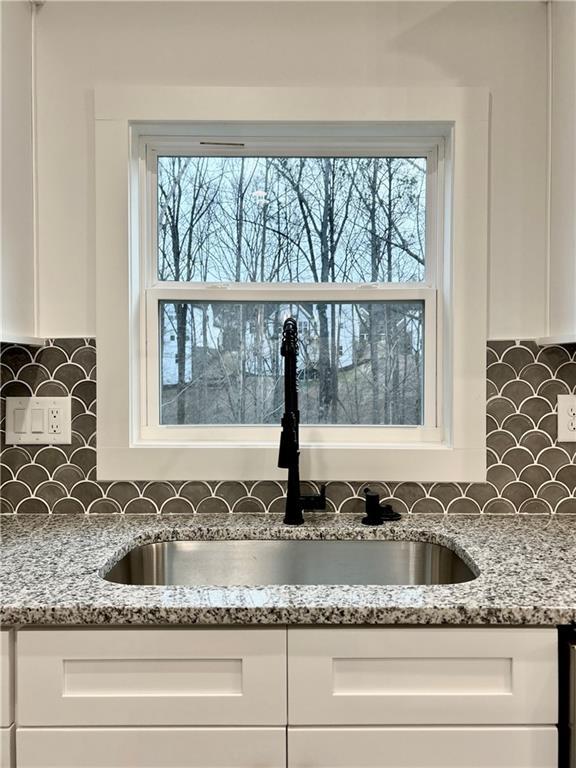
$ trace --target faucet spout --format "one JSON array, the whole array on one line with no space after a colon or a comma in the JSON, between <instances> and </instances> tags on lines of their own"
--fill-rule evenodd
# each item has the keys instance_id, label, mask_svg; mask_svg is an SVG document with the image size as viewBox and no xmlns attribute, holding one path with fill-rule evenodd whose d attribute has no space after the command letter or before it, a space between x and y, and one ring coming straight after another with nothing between
<instances>
[{"instance_id":1,"label":"faucet spout","mask_svg":"<svg viewBox=\"0 0 576 768\"><path fill-rule=\"evenodd\" d=\"M304 524L303 509L326 509L325 485L322 485L320 494L302 496L300 488L299 457L299 419L297 377L298 335L297 322L291 317L284 321L281 350L281 354L284 358L284 414L281 421L282 430L280 440L278 463L278 467L288 469L288 479L284 523L290 525L299 525Z\"/></svg>"}]
</instances>

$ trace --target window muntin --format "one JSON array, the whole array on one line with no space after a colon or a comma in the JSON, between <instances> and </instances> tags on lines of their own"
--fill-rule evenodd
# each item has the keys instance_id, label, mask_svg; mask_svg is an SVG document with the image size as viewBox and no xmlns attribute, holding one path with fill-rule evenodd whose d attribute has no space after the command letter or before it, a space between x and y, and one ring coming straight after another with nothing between
<instances>
[{"instance_id":1,"label":"window muntin","mask_svg":"<svg viewBox=\"0 0 576 768\"><path fill-rule=\"evenodd\" d=\"M336 302L312 302L162 301L159 306L161 424L278 424L283 412L283 363L280 353L280 335L283 319L290 314L297 319L299 331L299 404L302 424L361 425L422 425L424 409L424 301Z\"/></svg>"},{"instance_id":2,"label":"window muntin","mask_svg":"<svg viewBox=\"0 0 576 768\"><path fill-rule=\"evenodd\" d=\"M426 246L427 158L415 156L350 157L326 156L253 156L173 155L157 155L157 277L159 281L261 283L313 283L422 282L425 277Z\"/></svg>"}]
</instances>

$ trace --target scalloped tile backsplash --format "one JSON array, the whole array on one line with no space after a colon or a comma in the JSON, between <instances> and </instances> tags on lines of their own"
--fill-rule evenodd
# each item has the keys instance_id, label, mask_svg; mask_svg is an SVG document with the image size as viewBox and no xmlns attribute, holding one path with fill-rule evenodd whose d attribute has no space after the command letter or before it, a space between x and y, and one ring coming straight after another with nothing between
<instances>
[{"instance_id":1,"label":"scalloped tile backsplash","mask_svg":"<svg viewBox=\"0 0 576 768\"><path fill-rule=\"evenodd\" d=\"M1 360L0 506L2 513L25 512L66 513L282 513L284 484L271 481L237 482L96 482L96 347L93 339L55 339L39 350L11 344L2 345ZM556 394L576 392L576 348L555 346L540 348L530 341L487 343L487 483L398 483L385 479L364 483L336 481L328 484L328 506L334 512L363 512L363 487L369 484L400 512L416 513L521 514L576 514L576 443L556 445ZM72 394L72 446L6 446L4 440L5 396L62 395Z\"/></svg>"}]
</instances>

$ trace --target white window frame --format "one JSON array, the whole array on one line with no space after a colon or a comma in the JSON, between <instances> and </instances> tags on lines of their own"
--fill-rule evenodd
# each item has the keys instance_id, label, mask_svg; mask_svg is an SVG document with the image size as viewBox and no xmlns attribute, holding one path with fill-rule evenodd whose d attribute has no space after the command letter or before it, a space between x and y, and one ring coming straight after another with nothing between
<instances>
[{"instance_id":1,"label":"white window frame","mask_svg":"<svg viewBox=\"0 0 576 768\"><path fill-rule=\"evenodd\" d=\"M382 299L419 299L425 301L425 424L419 427L302 425L302 473L312 479L455 481L485 480L485 386L488 102L483 89L342 89L332 105L330 89L106 88L96 93L96 210L98 299L98 478L103 479L283 479L286 473L276 467L279 428L267 425L159 425L158 301L162 299L251 301L308 297L359 302ZM198 284L157 281L155 263L155 154L201 154L200 138L237 138L240 132L248 154L318 154L335 155L426 155L428 163L427 211L442 211L444 216L427 216L427 261L423 283L366 285ZM311 108L303 115L302 94L306 104Z\"/></svg>"},{"instance_id":2,"label":"white window frame","mask_svg":"<svg viewBox=\"0 0 576 768\"><path fill-rule=\"evenodd\" d=\"M188 445L214 441L245 443L257 441L272 442L278 439L279 425L164 425L160 423L160 348L158 310L160 300L221 301L277 301L285 303L304 300L365 302L387 300L424 301L424 425L418 426L364 425L360 426L300 425L301 444L329 445L335 441L351 445L371 443L435 442L441 438L441 417L442 367L438 366L437 337L441 337L442 297L436 286L441 282L442 222L439 216L438 200L442 198L444 184L443 161L445 141L444 137L395 141L391 139L368 143L355 126L356 136L347 131L347 144L333 137L334 127L307 126L309 137L304 141L291 135L291 126L277 127L257 126L275 137L271 141L243 138L245 156L357 156L360 152L366 156L424 156L427 162L426 213L426 256L424 281L415 283L288 284L190 283L157 280L157 158L160 154L202 156L238 155L240 151L204 145L202 141L214 140L238 142L238 126L230 126L224 134L221 126L189 127L189 132L198 131L198 137L188 139L146 136L144 130L139 139L140 188L133 193L138 195L141 223L140 276L142 301L141 346L148 351L141 364L140 438ZM370 134L385 134L386 126L368 126ZM310 139L316 134L316 144Z\"/></svg>"}]
</instances>

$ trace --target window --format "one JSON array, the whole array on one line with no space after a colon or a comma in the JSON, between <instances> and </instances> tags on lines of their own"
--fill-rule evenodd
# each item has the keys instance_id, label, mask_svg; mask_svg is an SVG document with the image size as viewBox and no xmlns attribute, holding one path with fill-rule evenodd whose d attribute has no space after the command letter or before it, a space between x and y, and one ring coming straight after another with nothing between
<instances>
[{"instance_id":1,"label":"window","mask_svg":"<svg viewBox=\"0 0 576 768\"><path fill-rule=\"evenodd\" d=\"M98 291L98 476L102 479L282 479L286 474L276 468L280 416L283 410L280 330L288 314L297 318L300 338L299 383L303 475L312 479L479 480L485 475L484 387L487 149L487 94L473 89L152 89L108 88L96 94L96 212Z\"/></svg>"},{"instance_id":2,"label":"window","mask_svg":"<svg viewBox=\"0 0 576 768\"><path fill-rule=\"evenodd\" d=\"M245 425L264 427L259 433L272 439L283 412L283 364L279 349L283 319L292 314L299 325L299 392L302 430L314 425L317 440L331 441L330 428L321 436L318 427L344 427L348 439L363 440L367 428L380 427L379 439L387 442L386 428L418 428L421 439L438 429L438 276L442 273L438 250L442 208L438 204L439 185L443 184L444 138L381 139L378 128L348 127L340 138L334 126L310 126L306 137L293 137L290 127L244 126L240 138L229 125L225 137L202 126L200 135L178 139L142 138L140 151L147 178L141 200L149 222L146 253L146 343L149 353L145 375L147 411L144 428L158 439L195 440L202 425L241 437ZM396 430L393 440L402 441L407 430Z\"/></svg>"}]
</instances>

